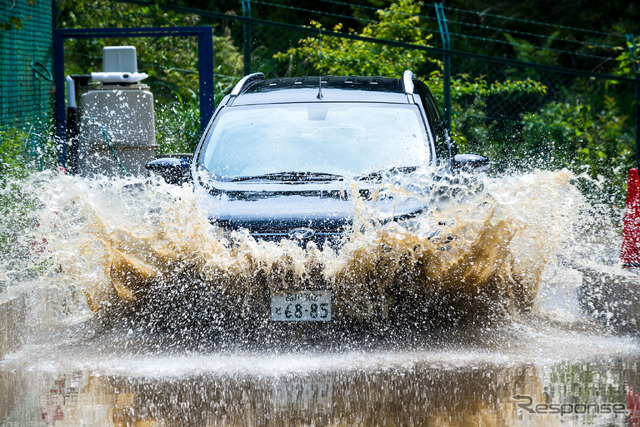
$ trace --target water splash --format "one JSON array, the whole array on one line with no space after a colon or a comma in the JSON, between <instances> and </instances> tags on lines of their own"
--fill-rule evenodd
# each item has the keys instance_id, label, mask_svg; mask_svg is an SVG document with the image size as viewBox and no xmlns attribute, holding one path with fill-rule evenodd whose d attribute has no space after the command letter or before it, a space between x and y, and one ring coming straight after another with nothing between
<instances>
[{"instance_id":1,"label":"water splash","mask_svg":"<svg viewBox=\"0 0 640 427\"><path fill-rule=\"evenodd\" d=\"M71 284L85 295L90 309L106 318L124 314L168 320L169 313L175 322L201 320L215 322L266 323L269 292L305 288L332 288L336 322L369 322L389 318L400 322L431 323L434 316L452 325L463 319L510 315L533 309L541 278L546 267L576 241L575 222L586 202L573 183L575 176L567 170L553 172L546 171L496 178L482 177L464 185L457 181L444 190L430 175L413 174L406 180L389 180L375 187L373 199L409 194L431 204L435 209L405 222L383 224L377 220L376 205L355 198L356 214L352 231L343 240L339 249L309 245L305 248L287 239L279 243L257 241L241 231L229 233L209 222L192 189L139 179L93 180L49 173L35 174L21 184L23 193L33 196L31 216L34 226L21 236L22 260L30 264L28 270L50 284ZM10 264L5 259L2 269L7 276Z\"/></svg>"}]
</instances>

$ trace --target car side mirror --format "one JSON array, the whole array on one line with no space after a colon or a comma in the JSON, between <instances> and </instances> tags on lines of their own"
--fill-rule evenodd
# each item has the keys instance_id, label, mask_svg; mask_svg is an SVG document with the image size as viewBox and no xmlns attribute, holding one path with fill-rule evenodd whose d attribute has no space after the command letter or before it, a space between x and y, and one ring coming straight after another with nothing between
<instances>
[{"instance_id":1,"label":"car side mirror","mask_svg":"<svg viewBox=\"0 0 640 427\"><path fill-rule=\"evenodd\" d=\"M161 176L167 183L172 184L180 185L190 180L190 175L189 171L192 155L190 154L170 154L169 157L163 157L146 163L145 168Z\"/></svg>"},{"instance_id":2,"label":"car side mirror","mask_svg":"<svg viewBox=\"0 0 640 427\"><path fill-rule=\"evenodd\" d=\"M490 165L490 160L486 157L480 155L472 154L456 154L453 159L452 166L454 170L459 170L474 173L485 172L489 169Z\"/></svg>"}]
</instances>

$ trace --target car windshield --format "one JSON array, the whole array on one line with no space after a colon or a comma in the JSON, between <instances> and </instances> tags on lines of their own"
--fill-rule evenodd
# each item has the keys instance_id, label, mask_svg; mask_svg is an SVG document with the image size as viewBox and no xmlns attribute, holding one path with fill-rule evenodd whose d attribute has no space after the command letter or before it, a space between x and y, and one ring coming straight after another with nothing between
<instances>
[{"instance_id":1,"label":"car windshield","mask_svg":"<svg viewBox=\"0 0 640 427\"><path fill-rule=\"evenodd\" d=\"M343 176L360 177L381 170L422 166L429 162L429 153L424 123L417 107L412 105L363 103L294 103L262 106L242 106L223 109L217 119L205 142L199 164L211 173L216 179L225 181L267 175L285 177L297 173L310 177L314 176L337 177Z\"/></svg>"}]
</instances>

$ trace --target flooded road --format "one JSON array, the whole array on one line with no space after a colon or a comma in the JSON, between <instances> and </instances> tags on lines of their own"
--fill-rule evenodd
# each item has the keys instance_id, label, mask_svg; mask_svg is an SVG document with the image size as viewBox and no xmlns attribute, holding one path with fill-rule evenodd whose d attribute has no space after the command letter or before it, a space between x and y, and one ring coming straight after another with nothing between
<instances>
[{"instance_id":1,"label":"flooded road","mask_svg":"<svg viewBox=\"0 0 640 427\"><path fill-rule=\"evenodd\" d=\"M37 195L31 207L32 228L18 241L14 257L2 260L3 281L25 278L11 289L25 291L25 325L20 344L0 358L0 425L573 425L636 425L640 420L640 339L634 331L622 333L601 325L582 312L577 294L583 277L575 265L610 264L619 248L616 232L595 234L594 229L604 229L603 219L587 208L567 173L540 173L486 181L464 200L403 228L375 227L346 242L341 252L256 241L241 235L227 240L199 212L189 192L170 188L139 192L125 182L89 182L66 177L47 177L46 190L38 179L30 184ZM314 280L317 271L338 297L335 307L363 328L288 327L262 323L256 289L284 289ZM385 296L393 283L402 283L418 295L435 295L399 327L374 317L392 311L392 301L366 293L371 288ZM206 311L214 296L234 299L239 295L257 321L238 324ZM447 217L443 236L453 232L458 238L444 243L424 228ZM183 294L197 295L200 304L184 306ZM445 302L454 309L434 316Z\"/></svg>"},{"instance_id":2,"label":"flooded road","mask_svg":"<svg viewBox=\"0 0 640 427\"><path fill-rule=\"evenodd\" d=\"M612 336L594 326L568 327L532 320L522 323L503 325L489 331L465 331L449 338L428 339L393 349L378 348L374 345L340 351L270 349L263 351L233 349L195 352L152 350L157 341L146 336L144 344L131 338L126 346L114 332L91 336L89 327L62 331L28 345L0 362L1 418L3 425L356 425L558 425L563 424L626 425L637 415L640 392L640 347L636 339Z\"/></svg>"}]
</instances>

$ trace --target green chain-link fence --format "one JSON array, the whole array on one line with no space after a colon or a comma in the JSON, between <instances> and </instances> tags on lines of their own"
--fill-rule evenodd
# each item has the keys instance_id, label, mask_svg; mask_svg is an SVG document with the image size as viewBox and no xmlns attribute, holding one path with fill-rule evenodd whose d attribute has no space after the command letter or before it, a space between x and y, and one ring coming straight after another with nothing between
<instances>
[{"instance_id":1,"label":"green chain-link fence","mask_svg":"<svg viewBox=\"0 0 640 427\"><path fill-rule=\"evenodd\" d=\"M31 159L40 157L42 141L49 125L53 102L52 96L54 87L52 71L53 67L53 0L13 0L0 2L0 140L1 160L0 171L13 167L16 157L7 153L19 153L21 159L25 153Z\"/></svg>"},{"instance_id":2,"label":"green chain-link fence","mask_svg":"<svg viewBox=\"0 0 640 427\"><path fill-rule=\"evenodd\" d=\"M53 83L52 67L53 59L52 43L53 27L53 0L16 0L14 1L4 1L0 3L0 83L0 92L2 99L0 106L0 128L6 128L10 126L25 126L37 122L46 121L51 112Z\"/></svg>"},{"instance_id":3,"label":"green chain-link fence","mask_svg":"<svg viewBox=\"0 0 640 427\"><path fill-rule=\"evenodd\" d=\"M614 79L574 74L570 71L534 69L526 65L503 64L498 62L456 57L452 59L452 78L486 82L488 89L472 93L452 93L452 117L454 137L469 150L482 153L493 159L497 170L570 167L579 173L584 172L601 181L602 190L614 202L620 204L628 169L634 166L635 138L634 126L635 82L628 79Z\"/></svg>"}]
</instances>

